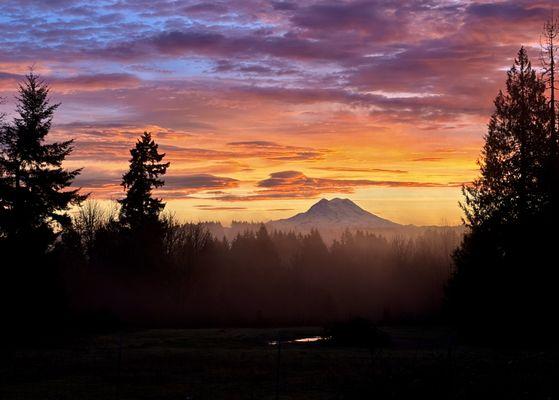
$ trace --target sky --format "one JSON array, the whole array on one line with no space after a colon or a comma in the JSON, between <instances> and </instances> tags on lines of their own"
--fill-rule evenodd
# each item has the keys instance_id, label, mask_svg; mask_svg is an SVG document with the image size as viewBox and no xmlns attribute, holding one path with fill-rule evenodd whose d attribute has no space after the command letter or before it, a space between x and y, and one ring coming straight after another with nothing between
<instances>
[{"instance_id":1,"label":"sky","mask_svg":"<svg viewBox=\"0 0 559 400\"><path fill-rule=\"evenodd\" d=\"M229 222L233 220L264 221L287 217L302 211L321 198L346 197L378 215L403 224L434 225L460 223L460 187L478 175L477 161L495 95L504 87L505 73L521 45L528 47L534 66L539 66L539 42L542 25L559 2L518 0L497 2L459 1L349 0L345 1L233 0L225 1L77 0L1 0L0 11L0 95L4 100L0 110L13 116L15 89L30 66L50 85L52 101L61 103L55 117L50 140L75 139L75 148L65 165L69 168L85 168L75 184L103 203L123 197L120 180L128 165L129 150L143 131L151 132L171 165L165 178L166 186L157 194L167 202L167 210L183 220Z\"/></svg>"}]
</instances>

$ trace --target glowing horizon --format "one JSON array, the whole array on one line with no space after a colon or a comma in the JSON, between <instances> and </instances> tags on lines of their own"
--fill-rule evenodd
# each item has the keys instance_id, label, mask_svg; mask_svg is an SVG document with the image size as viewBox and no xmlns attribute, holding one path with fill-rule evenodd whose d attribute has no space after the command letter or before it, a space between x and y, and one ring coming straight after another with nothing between
<instances>
[{"instance_id":1,"label":"glowing horizon","mask_svg":"<svg viewBox=\"0 0 559 400\"><path fill-rule=\"evenodd\" d=\"M85 167L76 183L98 200L115 199L123 195L118 181L128 165L129 150L143 131L151 131L171 165L159 195L167 202L167 209L184 220L229 222L233 220L262 221L284 218L306 210L320 198L348 197L370 212L402 224L430 225L460 223L460 186L476 177L478 158L495 94L504 86L505 72L521 45L527 45L534 65L538 65L536 42L553 2L505 1L497 3L470 1L440 1L416 2L364 0L335 2L313 1L150 1L104 0L91 7L81 0L58 0L48 3L8 0L0 5L0 22L5 33L0 39L0 95L7 100L0 109L12 115L15 89L30 65L51 85L53 101L62 102L53 122L52 140L76 138L75 150L65 165L69 168Z\"/></svg>"}]
</instances>

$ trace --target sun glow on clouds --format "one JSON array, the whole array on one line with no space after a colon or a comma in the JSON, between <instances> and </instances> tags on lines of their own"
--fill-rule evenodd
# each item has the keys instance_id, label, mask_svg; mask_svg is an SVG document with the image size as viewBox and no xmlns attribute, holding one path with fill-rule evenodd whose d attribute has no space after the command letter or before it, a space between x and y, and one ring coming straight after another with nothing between
<instances>
[{"instance_id":1,"label":"sun glow on clouds","mask_svg":"<svg viewBox=\"0 0 559 400\"><path fill-rule=\"evenodd\" d=\"M81 0L61 0L45 2L7 0L0 3L0 95L7 100L0 111L11 112L15 85L31 64L51 84L53 99L62 103L54 122L54 139L76 138L75 151L68 162L68 167L86 167L76 183L99 199L121 198L120 178L127 167L128 150L144 130L152 132L171 163L165 187L157 193L168 201L168 208L188 220L266 220L289 216L310 206L317 198L343 195L356 200L367 209L401 223L430 224L459 222L460 185L475 178L477 158L494 96L503 84L505 70L521 44L533 44L553 2L505 1L494 3L435 0L426 2L351 0L341 2L242 0L204 2L200 0L171 1L105 0L92 5Z\"/></svg>"}]
</instances>

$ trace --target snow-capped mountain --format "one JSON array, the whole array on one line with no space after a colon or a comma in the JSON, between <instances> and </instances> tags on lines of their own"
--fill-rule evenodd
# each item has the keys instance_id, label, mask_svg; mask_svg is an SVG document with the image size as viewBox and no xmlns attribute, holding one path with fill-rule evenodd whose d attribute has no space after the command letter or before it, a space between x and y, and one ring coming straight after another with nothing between
<instances>
[{"instance_id":1,"label":"snow-capped mountain","mask_svg":"<svg viewBox=\"0 0 559 400\"><path fill-rule=\"evenodd\" d=\"M312 228L323 229L343 229L347 228L356 229L365 229L394 228L401 227L401 225L375 215L363 209L349 199L334 198L333 200L322 199L315 204L307 211L286 219L274 221L270 223L274 228L281 229L290 228L300 230L307 230Z\"/></svg>"}]
</instances>

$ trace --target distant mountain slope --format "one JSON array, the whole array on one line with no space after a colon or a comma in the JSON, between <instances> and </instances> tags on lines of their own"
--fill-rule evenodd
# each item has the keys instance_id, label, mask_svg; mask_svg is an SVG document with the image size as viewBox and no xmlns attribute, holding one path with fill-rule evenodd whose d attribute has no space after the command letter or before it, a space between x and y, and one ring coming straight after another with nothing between
<instances>
[{"instance_id":1,"label":"distant mountain slope","mask_svg":"<svg viewBox=\"0 0 559 400\"><path fill-rule=\"evenodd\" d=\"M358 229L396 228L403 226L377 216L363 209L349 199L344 199L336 198L331 200L322 199L311 207L308 211L301 213L289 218L270 222L269 225L276 229L284 229L307 230L312 228L333 230L349 228Z\"/></svg>"}]
</instances>

